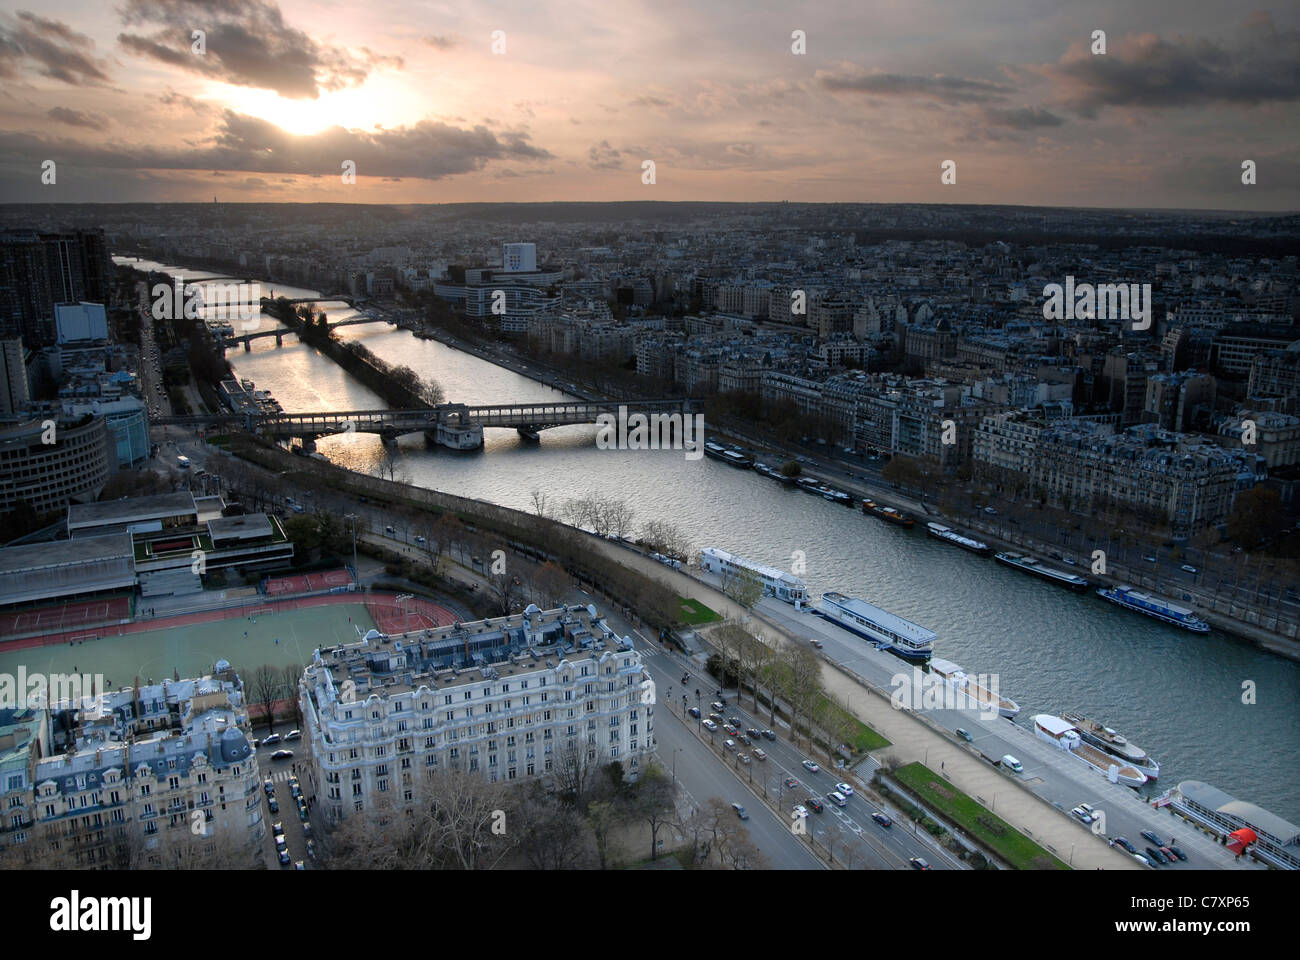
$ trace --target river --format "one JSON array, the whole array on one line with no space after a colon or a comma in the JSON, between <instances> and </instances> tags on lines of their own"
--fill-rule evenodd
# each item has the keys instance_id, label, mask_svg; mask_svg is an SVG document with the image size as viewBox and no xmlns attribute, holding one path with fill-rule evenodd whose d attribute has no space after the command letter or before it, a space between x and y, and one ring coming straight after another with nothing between
<instances>
[{"instance_id":1,"label":"river","mask_svg":"<svg viewBox=\"0 0 1300 960\"><path fill-rule=\"evenodd\" d=\"M527 444L512 431L488 429L483 452L465 455L426 446L422 437L406 437L400 445L398 480L530 511L534 489L554 503L591 491L629 501L639 521L666 518L688 531L696 547L715 545L789 570L797 550L807 558L804 578L815 593L833 589L869 600L938 632L935 654L961 664L968 672L998 674L1001 691L1021 704L1020 724L1029 724L1034 713L1076 710L1121 732L1161 762L1160 791L1185 779L1203 780L1294 822L1300 822L1300 777L1287 772L1300 754L1300 665L1216 632L1199 636L1114 607L1092 594L1075 594L929 538L921 528L905 530L709 459L687 461L681 452L600 450L594 445L595 427L567 427L542 432L540 444ZM360 340L381 359L408 366L441 384L449 401L476 403L534 402L564 398L560 392L467 354L380 323L339 328L342 338ZM228 353L237 374L272 392L287 412L384 407L384 402L317 351L287 336L280 349L268 338ZM377 437L356 435L321 439L317 449L334 462L376 474L383 450ZM344 303L321 303L333 320L354 314ZM313 292L265 282L280 295L313 296ZM204 274L186 269L187 279Z\"/></svg>"}]
</instances>

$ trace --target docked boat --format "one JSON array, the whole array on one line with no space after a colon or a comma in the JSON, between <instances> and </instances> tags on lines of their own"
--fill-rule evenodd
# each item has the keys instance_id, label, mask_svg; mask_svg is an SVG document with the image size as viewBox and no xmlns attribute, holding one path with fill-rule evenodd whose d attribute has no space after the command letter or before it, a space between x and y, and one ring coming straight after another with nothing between
<instances>
[{"instance_id":1,"label":"docked boat","mask_svg":"<svg viewBox=\"0 0 1300 960\"><path fill-rule=\"evenodd\" d=\"M987 556L990 552L989 546L983 542L962 535L950 528L941 524L931 522L926 524L929 535L982 556Z\"/></svg>"},{"instance_id":2,"label":"docked boat","mask_svg":"<svg viewBox=\"0 0 1300 960\"><path fill-rule=\"evenodd\" d=\"M1085 589L1090 585L1086 579L1070 573L1046 566L1034 557L1009 553L997 553L994 558L1001 563L1040 577L1051 582L1077 590Z\"/></svg>"},{"instance_id":3,"label":"docked boat","mask_svg":"<svg viewBox=\"0 0 1300 960\"><path fill-rule=\"evenodd\" d=\"M737 448L729 448L714 441L707 441L704 446L704 455L731 465L747 469L754 465L754 459Z\"/></svg>"},{"instance_id":4,"label":"docked boat","mask_svg":"<svg viewBox=\"0 0 1300 960\"><path fill-rule=\"evenodd\" d=\"M1063 718L1045 714L1034 716L1034 729L1037 736L1080 760L1112 781L1139 788L1148 781L1147 776L1134 765L1111 755L1083 741L1078 730Z\"/></svg>"},{"instance_id":5,"label":"docked boat","mask_svg":"<svg viewBox=\"0 0 1300 960\"><path fill-rule=\"evenodd\" d=\"M825 499L829 501L851 507L853 504L853 498L847 493L831 487L824 487L822 492Z\"/></svg>"},{"instance_id":6,"label":"docked boat","mask_svg":"<svg viewBox=\"0 0 1300 960\"><path fill-rule=\"evenodd\" d=\"M1077 712L1060 714L1062 719L1072 724L1084 741L1134 766L1145 774L1148 779L1157 779L1159 775L1159 765L1155 759L1112 729L1092 720Z\"/></svg>"},{"instance_id":7,"label":"docked boat","mask_svg":"<svg viewBox=\"0 0 1300 960\"><path fill-rule=\"evenodd\" d=\"M795 478L786 476L776 469L765 463L756 462L754 466L755 471L768 478L781 483L786 486L793 486L795 483Z\"/></svg>"},{"instance_id":8,"label":"docked boat","mask_svg":"<svg viewBox=\"0 0 1300 960\"><path fill-rule=\"evenodd\" d=\"M909 529L913 527L915 522L913 518L899 511L892 507L881 505L870 499L863 499L862 504L863 512L895 524Z\"/></svg>"},{"instance_id":9,"label":"docked boat","mask_svg":"<svg viewBox=\"0 0 1300 960\"><path fill-rule=\"evenodd\" d=\"M908 660L924 660L930 657L936 637L935 632L889 612L866 601L834 592L823 593L821 607L813 611L833 623Z\"/></svg>"},{"instance_id":10,"label":"docked boat","mask_svg":"<svg viewBox=\"0 0 1300 960\"><path fill-rule=\"evenodd\" d=\"M753 576L762 583L764 595L773 596L800 609L809 597L807 586L803 580L778 568L748 560L742 557L714 547L706 547L701 551L700 566L701 570L719 575L725 583L729 578L740 576Z\"/></svg>"},{"instance_id":11,"label":"docked boat","mask_svg":"<svg viewBox=\"0 0 1300 960\"><path fill-rule=\"evenodd\" d=\"M820 481L812 477L800 477L796 482L797 487L807 492L821 495L821 491L822 485Z\"/></svg>"},{"instance_id":12,"label":"docked boat","mask_svg":"<svg viewBox=\"0 0 1300 960\"><path fill-rule=\"evenodd\" d=\"M704 445L704 454L714 459L722 459L727 449L725 446L714 441L707 441Z\"/></svg>"},{"instance_id":13,"label":"docked boat","mask_svg":"<svg viewBox=\"0 0 1300 960\"><path fill-rule=\"evenodd\" d=\"M1098 595L1112 602L1171 624L1199 633L1209 633L1210 627L1206 621L1196 616L1192 610L1155 595L1143 592L1126 585L1112 588L1104 588L1097 591Z\"/></svg>"},{"instance_id":14,"label":"docked boat","mask_svg":"<svg viewBox=\"0 0 1300 960\"><path fill-rule=\"evenodd\" d=\"M929 663L930 672L939 677L952 689L964 695L976 707L990 711L996 708L1001 717L1012 720L1017 716L1021 709L1015 701L1000 694L997 688L996 678L981 675L971 676L954 662L939 658L932 658Z\"/></svg>"}]
</instances>

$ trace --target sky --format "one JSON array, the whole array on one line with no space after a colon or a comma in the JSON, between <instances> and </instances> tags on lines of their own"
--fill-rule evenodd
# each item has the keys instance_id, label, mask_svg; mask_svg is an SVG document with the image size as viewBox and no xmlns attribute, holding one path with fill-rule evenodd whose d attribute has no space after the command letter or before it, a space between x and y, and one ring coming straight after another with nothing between
<instances>
[{"instance_id":1,"label":"sky","mask_svg":"<svg viewBox=\"0 0 1300 960\"><path fill-rule=\"evenodd\" d=\"M412 203L479 201L650 200L981 203L1295 212L1300 206L1300 7L1196 0L978 0L819 0L805 4L755 0L567 0L563 3L499 2L192 0L0 0L0 202L229 201ZM1253 163L1254 184L1242 183L1244 162Z\"/></svg>"}]
</instances>

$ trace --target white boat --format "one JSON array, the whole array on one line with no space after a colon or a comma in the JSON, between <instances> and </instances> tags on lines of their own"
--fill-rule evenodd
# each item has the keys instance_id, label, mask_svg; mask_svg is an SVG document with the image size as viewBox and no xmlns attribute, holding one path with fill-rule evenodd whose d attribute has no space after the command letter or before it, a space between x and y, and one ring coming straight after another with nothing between
<instances>
[{"instance_id":1,"label":"white boat","mask_svg":"<svg viewBox=\"0 0 1300 960\"><path fill-rule=\"evenodd\" d=\"M941 658L932 658L929 663L930 672L940 677L954 690L962 693L982 709L992 710L995 706L1000 716L1009 719L1014 719L1021 709L1015 701L1000 694L997 688L996 678L981 676L970 677L958 664Z\"/></svg>"},{"instance_id":2,"label":"white boat","mask_svg":"<svg viewBox=\"0 0 1300 960\"><path fill-rule=\"evenodd\" d=\"M906 659L923 660L930 657L936 637L935 632L907 620L866 601L834 592L822 593L822 607L815 611L826 619Z\"/></svg>"},{"instance_id":3,"label":"white boat","mask_svg":"<svg viewBox=\"0 0 1300 960\"><path fill-rule=\"evenodd\" d=\"M1104 775L1112 781L1139 788L1148 781L1147 776L1135 766L1112 756L1084 741L1075 727L1063 718L1040 713L1033 718L1035 734L1041 739L1053 744Z\"/></svg>"},{"instance_id":4,"label":"white boat","mask_svg":"<svg viewBox=\"0 0 1300 960\"><path fill-rule=\"evenodd\" d=\"M792 604L799 610L808 599L808 589L803 580L778 568L755 562L718 548L706 547L701 552L700 566L702 570L717 574L725 581L730 578L746 574L754 576L763 584L763 593Z\"/></svg>"},{"instance_id":5,"label":"white boat","mask_svg":"<svg viewBox=\"0 0 1300 960\"><path fill-rule=\"evenodd\" d=\"M982 556L987 556L990 550L988 545L980 541L962 535L950 528L941 524L931 522L926 524L929 535Z\"/></svg>"},{"instance_id":6,"label":"white boat","mask_svg":"<svg viewBox=\"0 0 1300 960\"><path fill-rule=\"evenodd\" d=\"M1084 741L1138 768L1150 779L1157 779L1159 775L1159 765L1156 760L1140 748L1112 729L1090 719L1078 712L1061 714L1062 719L1074 725Z\"/></svg>"}]
</instances>

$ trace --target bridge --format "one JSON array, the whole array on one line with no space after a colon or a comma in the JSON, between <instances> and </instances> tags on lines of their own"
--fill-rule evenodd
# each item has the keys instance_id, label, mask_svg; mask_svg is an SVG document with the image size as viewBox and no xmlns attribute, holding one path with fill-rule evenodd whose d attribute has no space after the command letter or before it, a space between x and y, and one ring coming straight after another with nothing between
<instances>
[{"instance_id":1,"label":"bridge","mask_svg":"<svg viewBox=\"0 0 1300 960\"><path fill-rule=\"evenodd\" d=\"M601 416L619 417L621 409L629 417L638 414L657 419L680 436L682 417L695 413L698 402L688 398L639 401L572 401L526 404L481 405L448 403L431 408L407 410L358 410L319 412L260 414L221 414L153 419L150 423L194 426L215 423L242 423L247 430L277 441L301 440L305 449L312 449L319 437L338 434L366 433L379 435L388 443L405 434L421 432L436 443L456 449L476 449L482 446L482 428L516 429L523 437L534 437L542 430L569 425L596 424Z\"/></svg>"},{"instance_id":2,"label":"bridge","mask_svg":"<svg viewBox=\"0 0 1300 960\"><path fill-rule=\"evenodd\" d=\"M283 327L276 329L251 333L238 336L220 338L223 349L242 342L245 352L251 351L250 342L257 339L274 337L278 348L282 345L283 337L287 335L298 336L298 329ZM395 321L384 318L375 318L364 316L329 323L328 327L331 331L337 327L382 322L393 324Z\"/></svg>"}]
</instances>

